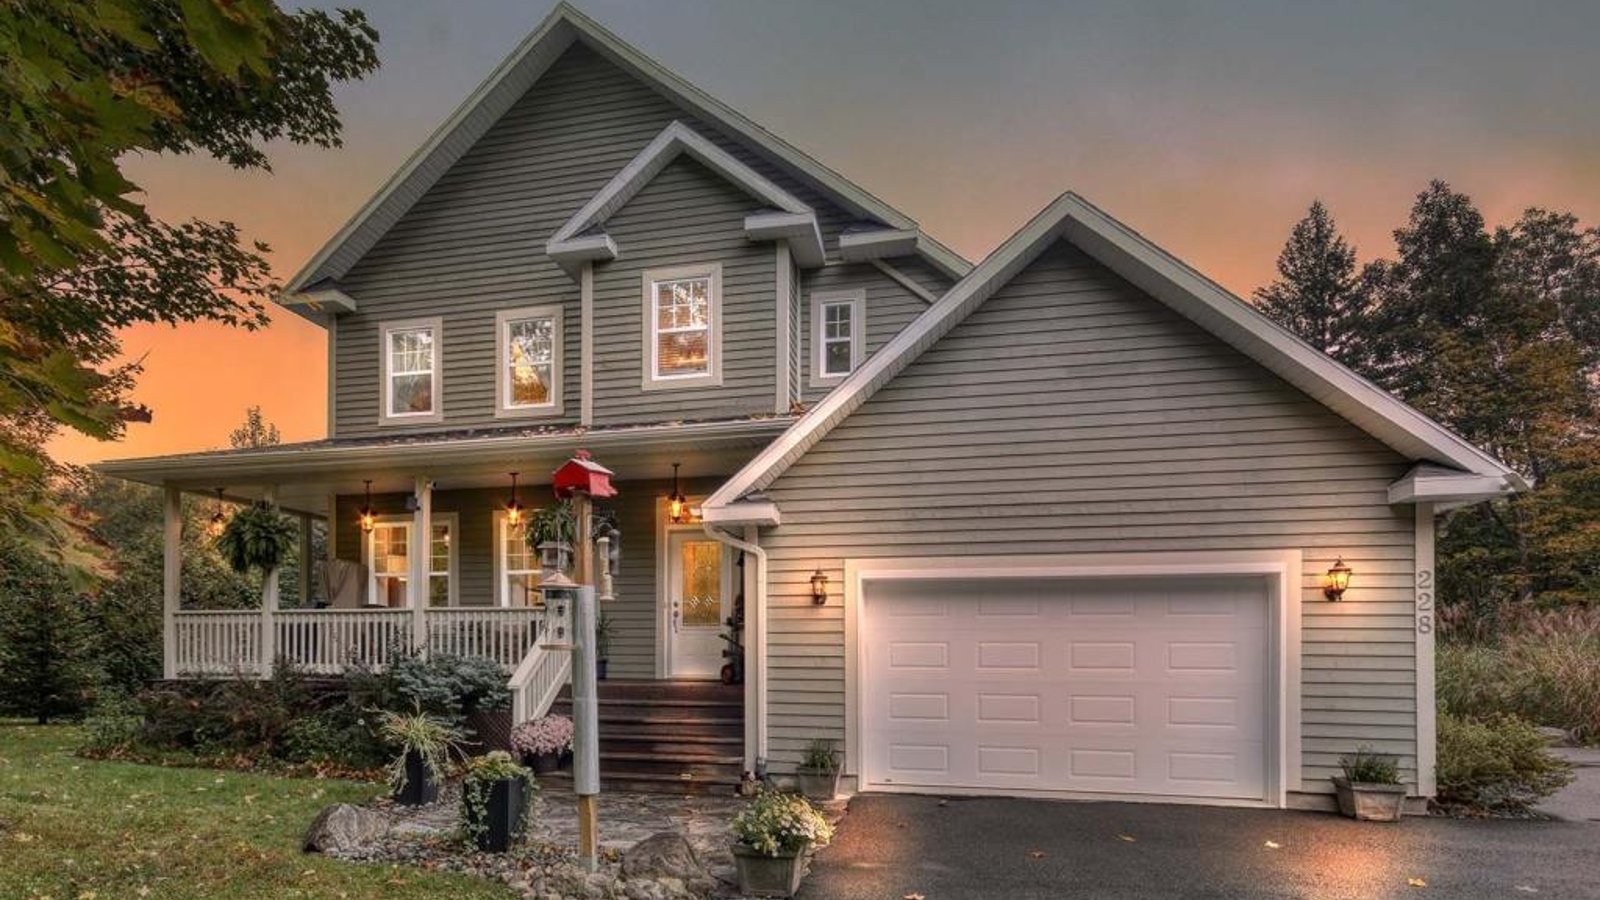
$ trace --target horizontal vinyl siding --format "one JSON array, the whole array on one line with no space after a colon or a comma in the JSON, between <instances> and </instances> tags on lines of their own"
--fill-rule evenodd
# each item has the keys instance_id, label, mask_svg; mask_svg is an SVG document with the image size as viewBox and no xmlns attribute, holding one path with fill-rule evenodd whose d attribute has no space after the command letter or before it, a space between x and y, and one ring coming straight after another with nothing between
<instances>
[{"instance_id":1,"label":"horizontal vinyl siding","mask_svg":"<svg viewBox=\"0 0 1600 900\"><path fill-rule=\"evenodd\" d=\"M606 231L619 246L619 259L594 265L595 425L607 425L738 416L773 412L777 338L775 249L771 243L753 243L744 235L743 218L761 208L758 202L688 157L679 156L606 223ZM713 263L721 264L721 385L645 390L640 385L646 371L643 275L647 270Z\"/></svg>"},{"instance_id":2,"label":"horizontal vinyl siding","mask_svg":"<svg viewBox=\"0 0 1600 900\"><path fill-rule=\"evenodd\" d=\"M1415 671L1413 617L1413 521L1410 509L1387 504L1386 487L1409 467L1396 454L1069 247L1060 244L1040 258L801 458L768 491L784 510L784 524L761 537L771 554L770 731L774 760L791 766L812 737L843 738L844 678L843 611L837 598L821 610L810 604L808 578L818 566L842 586L844 559L872 557L1299 549L1304 555L1302 606L1302 784L1290 788L1325 792L1339 756L1365 744L1400 756L1407 780L1415 778ZM1339 555L1356 571L1344 602L1323 600L1320 576Z\"/></svg>"},{"instance_id":3,"label":"horizontal vinyl siding","mask_svg":"<svg viewBox=\"0 0 1600 900\"><path fill-rule=\"evenodd\" d=\"M357 262L340 284L357 301L358 311L342 316L335 335L334 433L340 437L507 424L494 417L494 319L496 310L532 305L562 305L565 311L564 416L544 421L576 423L579 413L579 300L577 282L543 255L546 240L669 123L678 119L817 210L827 247L852 220L813 188L697 118L580 44L568 50L496 124ZM379 322L435 315L444 317L443 424L379 427ZM648 242L649 225L625 208L608 228L629 227ZM621 373L598 371L596 379L613 377L637 394L640 367ZM742 238L732 263L754 248L773 256L773 244L746 245ZM668 231L685 226L667 206L659 226ZM765 287L770 320L775 301L771 278ZM640 245L622 242L624 262ZM765 411L770 411L775 390L769 378ZM655 250L670 257L666 243ZM718 182L718 197L730 189ZM597 396L597 410L608 401Z\"/></svg>"},{"instance_id":4,"label":"horizontal vinyl siding","mask_svg":"<svg viewBox=\"0 0 1600 900\"><path fill-rule=\"evenodd\" d=\"M811 381L816 354L814 346L815 330L811 315L813 293L855 290L865 291L864 360L872 355L928 308L929 304L874 266L863 263L833 265L817 271L803 273L801 285L800 320L802 370L801 381L803 400L812 404L831 391L831 387L817 387ZM913 259L898 259L888 261L938 296L948 289L950 283L925 264Z\"/></svg>"}]
</instances>

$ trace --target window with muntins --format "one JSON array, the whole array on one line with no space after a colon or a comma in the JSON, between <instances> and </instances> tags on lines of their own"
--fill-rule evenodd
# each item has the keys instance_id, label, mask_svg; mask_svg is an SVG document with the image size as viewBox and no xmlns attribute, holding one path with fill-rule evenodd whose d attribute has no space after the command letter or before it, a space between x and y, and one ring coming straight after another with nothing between
<instances>
[{"instance_id":1,"label":"window with muntins","mask_svg":"<svg viewBox=\"0 0 1600 900\"><path fill-rule=\"evenodd\" d=\"M832 385L842 380L859 366L864 356L864 291L817 293L812 297L812 382L817 385Z\"/></svg>"},{"instance_id":2,"label":"window with muntins","mask_svg":"<svg viewBox=\"0 0 1600 900\"><path fill-rule=\"evenodd\" d=\"M387 421L437 420L441 411L440 390L440 327L436 321L412 323L394 323L383 327L384 384L382 418Z\"/></svg>"},{"instance_id":3,"label":"window with muntins","mask_svg":"<svg viewBox=\"0 0 1600 900\"><path fill-rule=\"evenodd\" d=\"M720 328L720 271L717 266L645 272L645 312L646 316L645 387L691 386L716 382L719 377Z\"/></svg>"},{"instance_id":4,"label":"window with muntins","mask_svg":"<svg viewBox=\"0 0 1600 900\"><path fill-rule=\"evenodd\" d=\"M380 522L365 536L369 574L368 604L396 608L408 607L407 587L410 571L410 539L412 524L408 521ZM428 602L430 606L450 606L452 591L452 522L435 520L430 545Z\"/></svg>"},{"instance_id":5,"label":"window with muntins","mask_svg":"<svg viewBox=\"0 0 1600 900\"><path fill-rule=\"evenodd\" d=\"M538 588L540 573L538 554L528 545L526 528L510 526L503 513L496 513L496 525L499 578L498 602L500 606L521 607L542 606L542 596Z\"/></svg>"},{"instance_id":6,"label":"window with muntins","mask_svg":"<svg viewBox=\"0 0 1600 900\"><path fill-rule=\"evenodd\" d=\"M499 368L497 389L499 413L510 415L558 414L561 401L561 353L562 317L558 307L540 307L502 312L499 316Z\"/></svg>"},{"instance_id":7,"label":"window with muntins","mask_svg":"<svg viewBox=\"0 0 1600 900\"><path fill-rule=\"evenodd\" d=\"M848 375L853 368L852 350L853 338L852 320L855 306L849 302L831 302L822 304L822 374L827 377Z\"/></svg>"}]
</instances>

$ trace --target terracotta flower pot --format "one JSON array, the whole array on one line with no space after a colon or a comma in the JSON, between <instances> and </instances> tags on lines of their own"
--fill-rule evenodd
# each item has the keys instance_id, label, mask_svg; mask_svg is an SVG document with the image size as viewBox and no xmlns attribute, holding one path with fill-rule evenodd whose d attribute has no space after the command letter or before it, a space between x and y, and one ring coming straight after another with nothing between
<instances>
[{"instance_id":1,"label":"terracotta flower pot","mask_svg":"<svg viewBox=\"0 0 1600 900\"><path fill-rule=\"evenodd\" d=\"M810 856L809 850L791 854L775 856L767 856L744 844L735 843L731 849L735 858L740 893L744 896L764 898L791 898L797 892L806 872Z\"/></svg>"},{"instance_id":2,"label":"terracotta flower pot","mask_svg":"<svg viewBox=\"0 0 1600 900\"><path fill-rule=\"evenodd\" d=\"M1351 782L1342 775L1331 778L1335 786L1341 814L1362 821L1389 822L1400 822L1407 790L1401 785Z\"/></svg>"}]
</instances>

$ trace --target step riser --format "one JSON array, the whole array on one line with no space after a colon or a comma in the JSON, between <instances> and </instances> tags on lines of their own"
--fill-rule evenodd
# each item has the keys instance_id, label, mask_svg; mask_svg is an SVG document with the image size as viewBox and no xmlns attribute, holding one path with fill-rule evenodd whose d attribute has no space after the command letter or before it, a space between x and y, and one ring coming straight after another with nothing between
<instances>
[{"instance_id":1,"label":"step riser","mask_svg":"<svg viewBox=\"0 0 1600 900\"><path fill-rule=\"evenodd\" d=\"M600 750L602 757L618 753L651 754L673 758L703 756L740 756L742 752L742 741L719 741L715 743L702 743L685 741L680 738L632 739L616 739L601 735Z\"/></svg>"},{"instance_id":2,"label":"step riser","mask_svg":"<svg viewBox=\"0 0 1600 900\"><path fill-rule=\"evenodd\" d=\"M670 780L666 781L631 779L624 775L615 776L601 775L601 791L625 793L644 793L678 795L716 795L727 796L736 794L738 779L696 780ZM558 773L540 777L552 783L570 784L570 773Z\"/></svg>"},{"instance_id":3,"label":"step riser","mask_svg":"<svg viewBox=\"0 0 1600 900\"><path fill-rule=\"evenodd\" d=\"M733 794L741 776L744 734L743 687L698 682L608 681L598 684L601 782L604 790L674 794ZM570 691L562 691L551 712L572 716ZM560 773L546 778L570 779L570 773Z\"/></svg>"}]
</instances>

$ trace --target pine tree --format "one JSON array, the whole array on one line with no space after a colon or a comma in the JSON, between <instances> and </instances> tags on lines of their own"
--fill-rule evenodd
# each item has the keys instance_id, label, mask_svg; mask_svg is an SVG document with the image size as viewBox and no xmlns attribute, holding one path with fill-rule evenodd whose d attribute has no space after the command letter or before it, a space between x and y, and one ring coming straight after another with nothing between
<instances>
[{"instance_id":1,"label":"pine tree","mask_svg":"<svg viewBox=\"0 0 1600 900\"><path fill-rule=\"evenodd\" d=\"M265 419L260 406L247 407L245 422L239 427L230 432L230 446L234 449L250 449L278 445L282 441L277 427Z\"/></svg>"},{"instance_id":2,"label":"pine tree","mask_svg":"<svg viewBox=\"0 0 1600 900\"><path fill-rule=\"evenodd\" d=\"M84 600L70 589L64 568L18 542L8 542L0 548L0 710L29 717L43 725L60 718L78 715L89 705L97 678L91 635L82 605Z\"/></svg>"},{"instance_id":3,"label":"pine tree","mask_svg":"<svg viewBox=\"0 0 1600 900\"><path fill-rule=\"evenodd\" d=\"M1278 279L1255 293L1256 302L1263 311L1321 351L1348 364L1359 365L1362 360L1363 319L1366 314L1366 298L1356 269L1356 253L1338 232L1335 222L1320 199L1312 203L1306 216L1295 225L1277 261Z\"/></svg>"}]
</instances>

